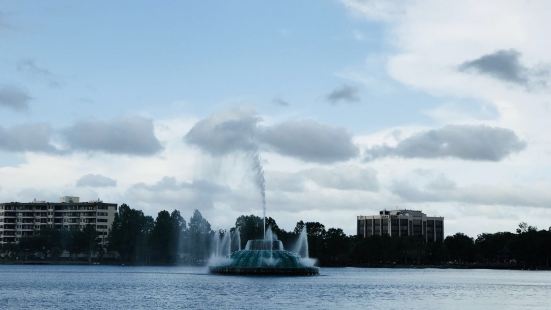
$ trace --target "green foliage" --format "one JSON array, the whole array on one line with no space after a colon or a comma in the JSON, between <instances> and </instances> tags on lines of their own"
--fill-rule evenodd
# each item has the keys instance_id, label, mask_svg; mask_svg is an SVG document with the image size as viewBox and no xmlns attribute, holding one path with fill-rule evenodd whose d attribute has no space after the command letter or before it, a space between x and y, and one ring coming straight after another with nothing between
<instances>
[{"instance_id":1,"label":"green foliage","mask_svg":"<svg viewBox=\"0 0 551 310\"><path fill-rule=\"evenodd\" d=\"M507 232L487 233L481 234L475 239L461 233L446 237L443 242L428 242L418 237L404 237L374 236L367 238L348 236L339 228L327 228L319 222L298 222L292 232L281 229L273 218L267 218L266 223L283 243L286 249L293 249L304 227L307 233L310 257L316 257L321 266L378 266L401 265L438 265L515 268L551 268L551 230L540 230L525 223L520 223L515 233ZM214 234L209 223L198 210L194 211L188 224L177 210L159 212L155 220L149 216L145 216L142 211L133 209L123 203L116 215L109 236L109 250L118 253L120 262L131 264L174 264L181 263L204 264L210 256L211 242ZM25 260L38 259L56 259L66 250L74 256L86 254L89 260L97 253L101 257L103 250L98 243L98 235L93 226L88 226L81 230L68 231L45 228L33 236L21 239L18 244L3 246L0 250L0 258ZM253 215L243 215L236 218L235 227L229 231L235 232L239 228L243 248L247 240L263 238L263 218ZM223 235L228 231L220 231Z\"/></svg>"},{"instance_id":2,"label":"green foliage","mask_svg":"<svg viewBox=\"0 0 551 310\"><path fill-rule=\"evenodd\" d=\"M89 261L96 254L103 251L99 244L98 234L93 226L87 226L82 230L56 230L49 227L45 227L32 236L21 239L18 244L12 246L7 248L7 256L11 256L17 258L25 260L44 259L58 259L61 254L65 251L69 252L73 256L77 254L86 254Z\"/></svg>"},{"instance_id":3,"label":"green foliage","mask_svg":"<svg viewBox=\"0 0 551 310\"><path fill-rule=\"evenodd\" d=\"M472 262L474 260L475 250L475 245L473 239L461 233L456 233L455 235L446 237L444 241L444 245L448 251L448 259L455 262L460 263Z\"/></svg>"},{"instance_id":4,"label":"green foliage","mask_svg":"<svg viewBox=\"0 0 551 310\"><path fill-rule=\"evenodd\" d=\"M253 215L242 215L236 219L235 226L237 228L239 228L242 244L242 249L245 245L247 240L259 239L263 238L263 218Z\"/></svg>"},{"instance_id":5,"label":"green foliage","mask_svg":"<svg viewBox=\"0 0 551 310\"><path fill-rule=\"evenodd\" d=\"M175 210L170 214L166 211L159 212L149 238L149 246L151 253L151 262L159 264L173 264L177 262L179 257L179 251L181 247L181 239L186 231L186 222L180 215L179 211Z\"/></svg>"},{"instance_id":6,"label":"green foliage","mask_svg":"<svg viewBox=\"0 0 551 310\"><path fill-rule=\"evenodd\" d=\"M206 262L210 253L210 244L213 232L212 232L210 223L206 220L198 210L195 210L190 220L188 229L186 233L185 242L183 247L188 253L190 263L199 264Z\"/></svg>"},{"instance_id":7,"label":"green foliage","mask_svg":"<svg viewBox=\"0 0 551 310\"><path fill-rule=\"evenodd\" d=\"M154 223L152 218L148 216L144 216L143 212L138 210L131 209L128 205L124 204L120 206L118 213L115 217L109 237L109 249L118 252L122 261L130 263L146 263L149 259L148 238L154 227Z\"/></svg>"},{"instance_id":8,"label":"green foliage","mask_svg":"<svg viewBox=\"0 0 551 310\"><path fill-rule=\"evenodd\" d=\"M122 205L115 218L109 238L109 249L119 253L121 261L132 264L173 264L183 261L192 263L203 262L208 258L210 239L212 234L210 223L204 219L199 211L195 211L189 222L189 228L179 211L175 210L171 213L164 210L159 212L156 219L144 215L141 211L132 209L126 205Z\"/></svg>"}]
</instances>

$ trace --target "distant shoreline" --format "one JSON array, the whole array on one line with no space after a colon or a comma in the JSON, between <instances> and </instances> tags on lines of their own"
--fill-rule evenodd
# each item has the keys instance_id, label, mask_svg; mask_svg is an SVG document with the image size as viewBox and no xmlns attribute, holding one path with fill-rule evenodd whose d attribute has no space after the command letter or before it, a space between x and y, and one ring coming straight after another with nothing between
<instances>
[{"instance_id":1,"label":"distant shoreline","mask_svg":"<svg viewBox=\"0 0 551 310\"><path fill-rule=\"evenodd\" d=\"M424 265L383 264L374 264L370 265L331 265L319 266L322 268L352 268L373 269L377 268L396 269L479 269L502 270L515 270L538 271L551 271L551 268L529 268L520 266L485 264L444 264L434 265L430 264ZM181 266L198 267L204 267L204 265L182 264L122 264L118 262L92 262L92 263L84 261L0 261L0 265L51 265L84 266L88 265L117 266L142 267L177 267Z\"/></svg>"}]
</instances>

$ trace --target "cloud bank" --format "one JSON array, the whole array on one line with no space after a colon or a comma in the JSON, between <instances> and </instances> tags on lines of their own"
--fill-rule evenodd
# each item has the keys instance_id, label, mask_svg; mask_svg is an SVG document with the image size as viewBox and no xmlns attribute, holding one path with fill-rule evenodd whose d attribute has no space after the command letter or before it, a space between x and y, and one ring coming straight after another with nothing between
<instances>
[{"instance_id":1,"label":"cloud bank","mask_svg":"<svg viewBox=\"0 0 551 310\"><path fill-rule=\"evenodd\" d=\"M11 152L28 152L51 153L59 153L59 151L51 142L53 131L49 125L41 123L35 123L33 124L28 124L15 126L8 128L0 127L0 150Z\"/></svg>"},{"instance_id":2,"label":"cloud bank","mask_svg":"<svg viewBox=\"0 0 551 310\"><path fill-rule=\"evenodd\" d=\"M239 110L226 112L213 115L196 123L186 135L184 139L187 143L197 146L201 149L213 155L224 155L236 151L251 151L257 147L256 139L258 118L255 114Z\"/></svg>"},{"instance_id":3,"label":"cloud bank","mask_svg":"<svg viewBox=\"0 0 551 310\"><path fill-rule=\"evenodd\" d=\"M282 155L293 157L307 162L330 163L348 160L358 156L358 148L352 141L352 137L350 133L342 128L335 127L308 120L299 120L295 121L288 121L273 125L261 128L259 136L261 142L265 147Z\"/></svg>"},{"instance_id":4,"label":"cloud bank","mask_svg":"<svg viewBox=\"0 0 551 310\"><path fill-rule=\"evenodd\" d=\"M414 182L403 180L396 180L390 187L391 191L406 202L411 203L435 203L442 202L447 203L454 202L475 205L493 205L510 206L533 207L548 208L551 204L551 195L545 188L520 186L504 185L475 184L467 186L460 186L446 177L441 175L423 184L419 179Z\"/></svg>"},{"instance_id":5,"label":"cloud bank","mask_svg":"<svg viewBox=\"0 0 551 310\"><path fill-rule=\"evenodd\" d=\"M163 149L154 132L153 121L142 117L130 117L122 119L118 119L107 121L81 121L62 131L63 136L67 142L71 150L90 152L102 152L114 154L119 154L145 156L156 154Z\"/></svg>"},{"instance_id":6,"label":"cloud bank","mask_svg":"<svg viewBox=\"0 0 551 310\"><path fill-rule=\"evenodd\" d=\"M358 155L358 148L352 141L352 136L344 129L326 125L311 120L302 120L288 121L268 126L259 126L260 118L254 113L239 111L228 112L216 114L200 121L187 133L184 139L187 143L197 146L202 150L213 155L223 155L237 151L243 151L247 152L260 148L305 161L324 163L329 163L348 160Z\"/></svg>"},{"instance_id":7,"label":"cloud bank","mask_svg":"<svg viewBox=\"0 0 551 310\"><path fill-rule=\"evenodd\" d=\"M467 160L482 161L500 161L509 155L520 151L524 149L526 145L514 132L508 129L481 125L450 125L442 128L425 131L415 134L401 141L395 146L378 146L370 148L365 151L365 157L367 161L385 157L422 158L455 158Z\"/></svg>"}]
</instances>

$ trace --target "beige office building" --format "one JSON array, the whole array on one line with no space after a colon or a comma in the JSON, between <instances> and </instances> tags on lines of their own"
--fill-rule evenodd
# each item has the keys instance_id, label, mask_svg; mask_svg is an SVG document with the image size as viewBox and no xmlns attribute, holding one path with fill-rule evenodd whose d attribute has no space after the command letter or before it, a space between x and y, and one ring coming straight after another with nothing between
<instances>
[{"instance_id":1,"label":"beige office building","mask_svg":"<svg viewBox=\"0 0 551 310\"><path fill-rule=\"evenodd\" d=\"M38 233L41 228L46 227L58 229L82 229L88 225L93 225L99 233L99 237L102 245L106 245L108 234L111 228L117 209L117 204L111 203L105 203L101 201L80 202L78 197L65 196L58 202L33 201L28 203L12 202L0 204L0 245L16 243L22 238L32 236Z\"/></svg>"},{"instance_id":2,"label":"beige office building","mask_svg":"<svg viewBox=\"0 0 551 310\"><path fill-rule=\"evenodd\" d=\"M441 242L444 238L444 217L429 217L421 211L411 210L384 210L379 212L379 215L367 216L357 216L357 235L364 238L372 236L381 236L385 235L402 237L403 236L415 236L423 238L428 242Z\"/></svg>"}]
</instances>

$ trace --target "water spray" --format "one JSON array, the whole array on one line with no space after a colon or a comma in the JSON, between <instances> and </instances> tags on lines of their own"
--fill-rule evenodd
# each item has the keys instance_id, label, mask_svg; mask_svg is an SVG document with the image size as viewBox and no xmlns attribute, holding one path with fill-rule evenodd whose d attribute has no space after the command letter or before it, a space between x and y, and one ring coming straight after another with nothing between
<instances>
[{"instance_id":1,"label":"water spray","mask_svg":"<svg viewBox=\"0 0 551 310\"><path fill-rule=\"evenodd\" d=\"M266 195L264 170L262 165L261 156L259 150L256 148L252 154L252 158L253 168L255 172L255 183L258 188L260 192L262 202L263 214L263 238L266 239Z\"/></svg>"}]
</instances>

